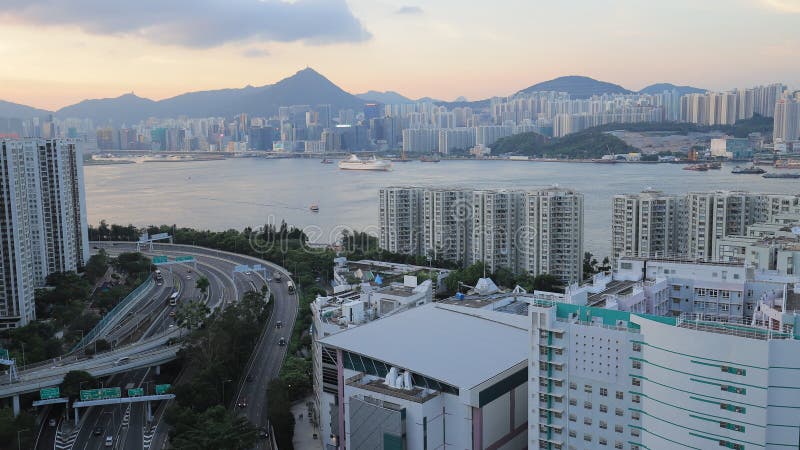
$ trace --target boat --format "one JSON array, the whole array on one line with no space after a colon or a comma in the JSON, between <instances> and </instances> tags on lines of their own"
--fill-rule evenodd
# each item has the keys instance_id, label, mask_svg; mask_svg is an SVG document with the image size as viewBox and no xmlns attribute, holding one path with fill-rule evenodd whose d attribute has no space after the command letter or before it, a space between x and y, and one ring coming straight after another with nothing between
<instances>
[{"instance_id":1,"label":"boat","mask_svg":"<svg viewBox=\"0 0 800 450\"><path fill-rule=\"evenodd\" d=\"M323 164L333 164L333 161L330 160L326 158L325 158L320 162Z\"/></svg>"},{"instance_id":2,"label":"boat","mask_svg":"<svg viewBox=\"0 0 800 450\"><path fill-rule=\"evenodd\" d=\"M309 206L310 211L315 212L319 212L319 207L317 203L314 203Z\"/></svg>"},{"instance_id":3,"label":"boat","mask_svg":"<svg viewBox=\"0 0 800 450\"><path fill-rule=\"evenodd\" d=\"M800 178L800 173L767 173L762 175L763 178L790 179L795 179Z\"/></svg>"},{"instance_id":4,"label":"boat","mask_svg":"<svg viewBox=\"0 0 800 450\"><path fill-rule=\"evenodd\" d=\"M794 159L787 159L783 160L779 160L775 161L774 166L777 168L800 169L800 160Z\"/></svg>"},{"instance_id":5,"label":"boat","mask_svg":"<svg viewBox=\"0 0 800 450\"><path fill-rule=\"evenodd\" d=\"M735 166L731 173L736 174L764 174L766 171L763 169L752 164L750 167Z\"/></svg>"},{"instance_id":6,"label":"boat","mask_svg":"<svg viewBox=\"0 0 800 450\"><path fill-rule=\"evenodd\" d=\"M378 159L374 156L367 160L363 160L353 153L348 159L340 161L338 164L338 168L345 170L362 170L383 171L387 171L391 169L392 163L388 161Z\"/></svg>"},{"instance_id":7,"label":"boat","mask_svg":"<svg viewBox=\"0 0 800 450\"><path fill-rule=\"evenodd\" d=\"M706 164L707 169L712 170L717 170L721 169L722 166L720 162L712 162Z\"/></svg>"},{"instance_id":8,"label":"boat","mask_svg":"<svg viewBox=\"0 0 800 450\"><path fill-rule=\"evenodd\" d=\"M431 155L430 156L426 155L421 156L420 159L421 162L432 162L437 163L441 161L441 159L438 153L435 153Z\"/></svg>"},{"instance_id":9,"label":"boat","mask_svg":"<svg viewBox=\"0 0 800 450\"><path fill-rule=\"evenodd\" d=\"M702 171L704 172L708 170L708 167L704 164L692 164L694 165L689 165L684 167L683 170L696 171Z\"/></svg>"},{"instance_id":10,"label":"boat","mask_svg":"<svg viewBox=\"0 0 800 450\"><path fill-rule=\"evenodd\" d=\"M405 150L402 150L401 157L399 158L392 158L391 161L396 162L411 162L412 160L406 157Z\"/></svg>"}]
</instances>

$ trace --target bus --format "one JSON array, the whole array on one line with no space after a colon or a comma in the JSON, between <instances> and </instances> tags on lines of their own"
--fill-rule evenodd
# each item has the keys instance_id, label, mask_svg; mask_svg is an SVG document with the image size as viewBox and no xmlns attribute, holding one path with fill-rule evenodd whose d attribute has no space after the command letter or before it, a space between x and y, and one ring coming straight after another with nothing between
<instances>
[{"instance_id":1,"label":"bus","mask_svg":"<svg viewBox=\"0 0 800 450\"><path fill-rule=\"evenodd\" d=\"M154 280L158 282L162 282L163 280L162 274L160 270L157 269L153 274L153 276Z\"/></svg>"},{"instance_id":2,"label":"bus","mask_svg":"<svg viewBox=\"0 0 800 450\"><path fill-rule=\"evenodd\" d=\"M294 283L290 280L288 281L287 282L287 286L288 292L289 294L293 294L295 292L295 288Z\"/></svg>"},{"instance_id":3,"label":"bus","mask_svg":"<svg viewBox=\"0 0 800 450\"><path fill-rule=\"evenodd\" d=\"M179 294L176 290L175 292L173 292L169 298L169 305L171 306L175 306L177 305L177 301Z\"/></svg>"}]
</instances>

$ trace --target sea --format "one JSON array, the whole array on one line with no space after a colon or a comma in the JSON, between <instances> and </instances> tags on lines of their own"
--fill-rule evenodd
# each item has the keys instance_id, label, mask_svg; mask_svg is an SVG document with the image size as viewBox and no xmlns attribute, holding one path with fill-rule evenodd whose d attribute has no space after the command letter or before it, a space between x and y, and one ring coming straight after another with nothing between
<instances>
[{"instance_id":1,"label":"sea","mask_svg":"<svg viewBox=\"0 0 800 450\"><path fill-rule=\"evenodd\" d=\"M316 159L231 158L216 161L168 162L146 162L134 164L88 165L84 170L89 224L97 225L102 219L112 223L141 226L165 224L212 230L240 229L284 222L305 230L313 243L334 243L344 230L365 231L377 235L378 213L378 189L392 185L424 185L490 188L531 188L555 185L572 188L584 194L584 248L600 259L610 254L611 240L610 231L612 196L621 193L634 193L646 189L657 189L669 193L716 190L744 190L756 192L800 193L800 179L765 179L758 175L731 174L732 164L724 164L722 169L705 172L684 171L678 164L607 164L540 162L497 160L447 160L436 163L413 161L394 164L392 171L384 172L339 170L336 164L322 164ZM319 212L310 211L311 204L318 204Z\"/></svg>"}]
</instances>

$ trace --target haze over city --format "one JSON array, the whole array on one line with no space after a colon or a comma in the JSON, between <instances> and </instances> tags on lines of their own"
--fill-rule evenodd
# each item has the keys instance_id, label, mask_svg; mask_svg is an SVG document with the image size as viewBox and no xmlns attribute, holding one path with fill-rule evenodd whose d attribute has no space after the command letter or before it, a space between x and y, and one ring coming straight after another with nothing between
<instances>
[{"instance_id":1,"label":"haze over city","mask_svg":"<svg viewBox=\"0 0 800 450\"><path fill-rule=\"evenodd\" d=\"M162 99L190 91L270 84L310 65L351 93L392 90L411 98L430 97L449 101L463 95L471 100L511 94L534 83L565 75L586 75L637 90L652 83L668 82L721 90L767 83L779 79L791 86L800 85L800 60L795 56L800 40L796 24L800 16L800 2L794 0L677 1L660 3L632 1L533 2L529 1L465 2L450 0L427 2L352 0L300 0L295 2L242 0L223 3L208 0L167 2L152 0L113 4L101 1L9 0L0 4L0 57L5 61L0 73L0 99L53 110L87 98L115 97L131 91L146 98Z\"/></svg>"}]
</instances>

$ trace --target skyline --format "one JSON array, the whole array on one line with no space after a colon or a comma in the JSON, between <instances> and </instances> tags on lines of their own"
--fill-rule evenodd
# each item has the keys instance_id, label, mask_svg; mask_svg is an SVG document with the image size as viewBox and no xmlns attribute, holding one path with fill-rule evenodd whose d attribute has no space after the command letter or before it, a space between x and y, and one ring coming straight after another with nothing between
<instances>
[{"instance_id":1,"label":"skyline","mask_svg":"<svg viewBox=\"0 0 800 450\"><path fill-rule=\"evenodd\" d=\"M800 16L799 0L747 0L707 2L699 5L683 1L644 7L631 0L584 3L581 16L574 16L572 7L507 0L504 7L459 4L451 0L426 4L386 1L300 0L295 2L238 0L228 8L213 0L189 3L148 1L109 9L96 0L75 0L68 2L13 0L0 5L0 15L7 25L0 32L0 55L7 63L0 71L0 99L51 110L90 98L111 98L130 92L156 100L192 91L271 84L309 65L350 93L392 90L410 98L431 97L449 101L463 95L471 100L508 95L542 81L566 75L583 75L637 90L653 83L665 82L721 90L780 81L792 87L800 86L800 62L790 56L800 45L800 35L791 23ZM702 32L713 26L714 33ZM642 61L644 51L651 57Z\"/></svg>"}]
</instances>

